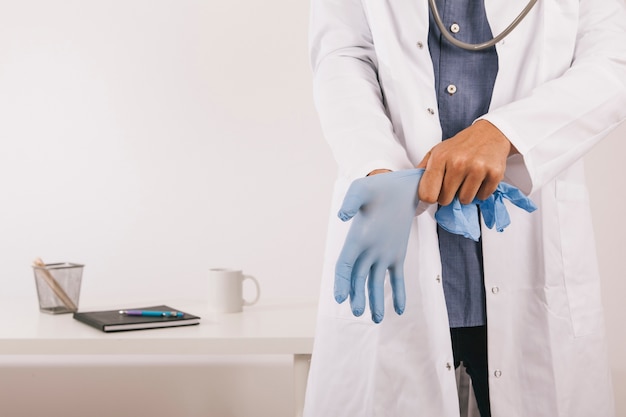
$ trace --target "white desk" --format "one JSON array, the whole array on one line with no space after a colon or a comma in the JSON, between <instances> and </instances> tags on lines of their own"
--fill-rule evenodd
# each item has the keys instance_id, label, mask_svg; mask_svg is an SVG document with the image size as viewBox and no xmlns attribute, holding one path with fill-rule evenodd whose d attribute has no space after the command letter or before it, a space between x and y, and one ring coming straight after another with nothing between
<instances>
[{"instance_id":1,"label":"white desk","mask_svg":"<svg viewBox=\"0 0 626 417\"><path fill-rule=\"evenodd\" d=\"M196 354L245 354L249 355L278 354L292 355L294 367L294 388L296 416L301 416L313 342L316 317L316 303L312 301L285 301L265 302L245 309L243 313L217 315L209 313L202 303L173 301L161 302L142 302L110 307L81 307L81 311L135 307L164 304L202 317L201 324L172 328L110 333L105 333L73 319L71 314L51 315L39 312L36 306L29 303L5 303L3 307L11 316L0 321L0 354L80 355L87 354L113 354L128 355L171 354L175 355Z\"/></svg>"}]
</instances>

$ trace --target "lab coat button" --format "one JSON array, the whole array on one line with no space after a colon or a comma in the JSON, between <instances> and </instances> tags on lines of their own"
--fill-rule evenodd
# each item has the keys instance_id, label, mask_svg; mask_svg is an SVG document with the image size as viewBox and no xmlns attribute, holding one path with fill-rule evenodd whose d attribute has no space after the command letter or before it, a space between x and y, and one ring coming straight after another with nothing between
<instances>
[{"instance_id":1,"label":"lab coat button","mask_svg":"<svg viewBox=\"0 0 626 417\"><path fill-rule=\"evenodd\" d=\"M437 283L441 283L441 276L438 274L436 277L436 279Z\"/></svg>"},{"instance_id":2,"label":"lab coat button","mask_svg":"<svg viewBox=\"0 0 626 417\"><path fill-rule=\"evenodd\" d=\"M457 33L460 31L460 27L457 23L453 23L450 27L450 30L451 32L456 34Z\"/></svg>"},{"instance_id":3,"label":"lab coat button","mask_svg":"<svg viewBox=\"0 0 626 417\"><path fill-rule=\"evenodd\" d=\"M491 292L494 294L498 294L499 292L499 287L495 286L493 288L492 286Z\"/></svg>"},{"instance_id":4,"label":"lab coat button","mask_svg":"<svg viewBox=\"0 0 626 417\"><path fill-rule=\"evenodd\" d=\"M430 108L427 109L427 110L430 115L434 115L435 111L434 113L434 109Z\"/></svg>"},{"instance_id":5,"label":"lab coat button","mask_svg":"<svg viewBox=\"0 0 626 417\"><path fill-rule=\"evenodd\" d=\"M452 366L450 362L446 363L446 369L450 371L451 369L452 371Z\"/></svg>"},{"instance_id":6,"label":"lab coat button","mask_svg":"<svg viewBox=\"0 0 626 417\"><path fill-rule=\"evenodd\" d=\"M494 375L496 378L500 378L502 374L503 373L499 370L495 370Z\"/></svg>"},{"instance_id":7,"label":"lab coat button","mask_svg":"<svg viewBox=\"0 0 626 417\"><path fill-rule=\"evenodd\" d=\"M423 49L424 45L423 42L419 41L416 44L419 49Z\"/></svg>"},{"instance_id":8,"label":"lab coat button","mask_svg":"<svg viewBox=\"0 0 626 417\"><path fill-rule=\"evenodd\" d=\"M453 84L451 84L447 86L447 92L451 95L455 94L457 90L457 87Z\"/></svg>"}]
</instances>

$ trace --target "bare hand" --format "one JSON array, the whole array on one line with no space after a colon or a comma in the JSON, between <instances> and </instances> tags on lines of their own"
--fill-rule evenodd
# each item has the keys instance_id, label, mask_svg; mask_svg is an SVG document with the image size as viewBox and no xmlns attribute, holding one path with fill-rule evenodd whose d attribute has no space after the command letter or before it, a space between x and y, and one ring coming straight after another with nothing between
<instances>
[{"instance_id":1,"label":"bare hand","mask_svg":"<svg viewBox=\"0 0 626 417\"><path fill-rule=\"evenodd\" d=\"M509 141L496 127L486 120L479 120L453 137L433 147L416 168L426 168L418 188L419 199L427 203L438 203L445 206L451 203L454 197L458 195L461 204L470 204L475 197L482 200L486 199L495 191L497 186L504 176L507 157L512 153L516 151Z\"/></svg>"}]
</instances>

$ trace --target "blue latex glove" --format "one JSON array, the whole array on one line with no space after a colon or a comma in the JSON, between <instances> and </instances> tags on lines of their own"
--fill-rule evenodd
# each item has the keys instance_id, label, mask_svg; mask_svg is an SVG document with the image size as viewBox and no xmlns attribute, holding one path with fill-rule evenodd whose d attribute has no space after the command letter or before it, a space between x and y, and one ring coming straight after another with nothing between
<instances>
[{"instance_id":1,"label":"blue latex glove","mask_svg":"<svg viewBox=\"0 0 626 417\"><path fill-rule=\"evenodd\" d=\"M477 207L479 207L484 219L486 226L491 229L495 226L497 231L502 232L510 223L510 218L503 200L505 197L515 205L529 212L533 212L537 208L535 204L518 189L511 185L501 182L494 193L487 200L480 200L476 199L470 204L466 205L462 205L456 196L450 205L440 207L435 215L437 221L442 228L451 233L462 235L475 241L478 241L480 234L480 227Z\"/></svg>"},{"instance_id":2,"label":"blue latex glove","mask_svg":"<svg viewBox=\"0 0 626 417\"><path fill-rule=\"evenodd\" d=\"M342 303L349 295L353 315L361 316L365 308L365 285L367 281L372 320L378 324L384 317L384 282L386 271L389 270L395 312L401 315L404 311L406 298L404 285L403 266L411 225L418 203L417 191L423 168L381 174L356 180L350 186L338 215L342 221L353 220L336 265L334 294L337 302ZM494 193L486 200L475 199L471 204L462 205L456 197L450 205L439 208L435 215L437 222L446 230L452 233L459 234L477 241L480 236L480 227L477 207L480 207L486 225L501 232L511 223L503 198L508 199L515 205L529 212L535 211L536 205L516 188L506 183L500 183Z\"/></svg>"},{"instance_id":3,"label":"blue latex glove","mask_svg":"<svg viewBox=\"0 0 626 417\"><path fill-rule=\"evenodd\" d=\"M403 267L411 226L418 203L417 190L424 169L412 169L375 175L355 180L349 188L338 215L342 221L353 220L336 265L334 295L337 302L342 303L349 295L352 312L356 316L361 316L365 309L365 286L367 282L372 320L377 323L383 320L384 312L384 284L386 271L389 271L394 307L397 314L403 314L405 307L405 293Z\"/></svg>"},{"instance_id":4,"label":"blue latex glove","mask_svg":"<svg viewBox=\"0 0 626 417\"><path fill-rule=\"evenodd\" d=\"M458 234L478 242L480 235L480 227L477 204L473 203L465 205L461 204L457 196L448 206L440 206L435 214L435 218L437 222L442 228L450 233Z\"/></svg>"}]
</instances>

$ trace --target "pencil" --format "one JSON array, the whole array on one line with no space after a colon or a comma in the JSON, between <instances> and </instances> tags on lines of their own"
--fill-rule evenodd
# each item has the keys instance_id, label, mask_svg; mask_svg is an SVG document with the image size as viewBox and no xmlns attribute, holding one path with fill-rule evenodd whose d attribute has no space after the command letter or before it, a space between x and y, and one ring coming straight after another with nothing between
<instances>
[{"instance_id":1,"label":"pencil","mask_svg":"<svg viewBox=\"0 0 626 417\"><path fill-rule=\"evenodd\" d=\"M34 264L37 268L35 270L42 273L40 275L52 290L57 297L61 300L70 311L77 311L77 307L61 286L52 275L47 268L44 262L39 258L34 260Z\"/></svg>"}]
</instances>

